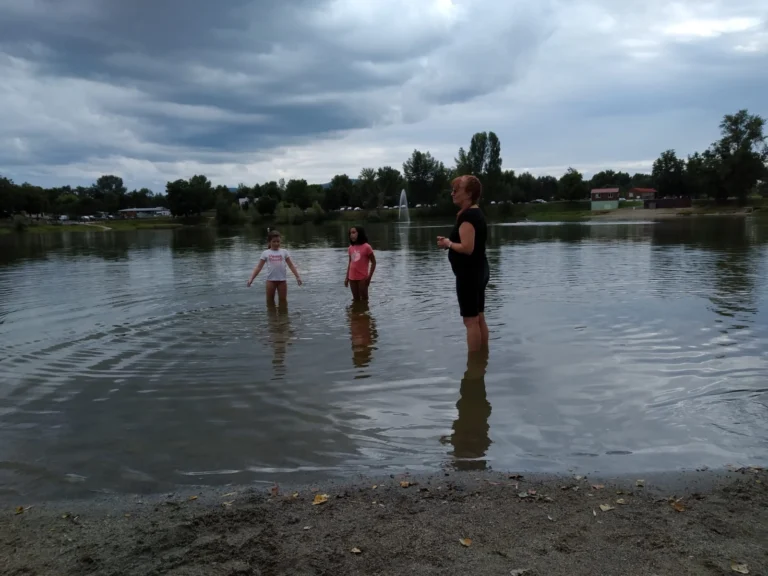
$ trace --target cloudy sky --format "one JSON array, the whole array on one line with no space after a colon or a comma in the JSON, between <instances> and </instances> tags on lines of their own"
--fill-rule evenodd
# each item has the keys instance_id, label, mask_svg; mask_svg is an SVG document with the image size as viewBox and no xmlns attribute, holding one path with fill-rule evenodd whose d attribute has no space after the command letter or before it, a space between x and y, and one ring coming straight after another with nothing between
<instances>
[{"instance_id":1,"label":"cloudy sky","mask_svg":"<svg viewBox=\"0 0 768 576\"><path fill-rule=\"evenodd\" d=\"M717 137L720 118L743 107L768 118L768 3L764 0L665 1L639 0L225 0L0 0L0 174L41 185L88 184L105 172L123 176L129 188L147 186L161 192L166 181L203 172L217 184L257 183L272 179L302 177L313 183L327 182L336 173L358 174L363 166L401 165L414 148L428 150L448 164L477 131L493 130L500 136L504 168L560 175L569 165L589 173L606 168L645 171L662 150L673 147L682 155L704 148Z\"/></svg>"}]
</instances>

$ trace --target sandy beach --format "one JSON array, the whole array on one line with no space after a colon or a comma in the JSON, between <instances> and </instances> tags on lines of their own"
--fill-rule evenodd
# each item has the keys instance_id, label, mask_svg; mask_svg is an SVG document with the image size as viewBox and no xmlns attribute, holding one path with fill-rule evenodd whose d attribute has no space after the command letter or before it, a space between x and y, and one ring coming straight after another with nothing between
<instances>
[{"instance_id":1,"label":"sandy beach","mask_svg":"<svg viewBox=\"0 0 768 576\"><path fill-rule=\"evenodd\" d=\"M0 573L7 576L54 575L222 575L467 575L663 575L768 574L768 474L755 467L718 473L696 472L614 479L574 476L539 478L506 474L451 473L426 477L396 476L347 484L285 488L230 488L148 496L119 496L80 501L20 504L21 508L6 506L0 518Z\"/></svg>"}]
</instances>

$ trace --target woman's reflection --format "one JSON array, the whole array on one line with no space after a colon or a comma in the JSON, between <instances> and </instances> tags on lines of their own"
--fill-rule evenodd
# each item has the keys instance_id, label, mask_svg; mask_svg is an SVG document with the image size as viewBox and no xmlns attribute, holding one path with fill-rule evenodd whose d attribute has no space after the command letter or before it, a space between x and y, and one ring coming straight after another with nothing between
<instances>
[{"instance_id":1,"label":"woman's reflection","mask_svg":"<svg viewBox=\"0 0 768 576\"><path fill-rule=\"evenodd\" d=\"M288 311L287 302L284 303L277 305L273 303L267 305L268 321L269 339L273 347L274 354L273 359L274 378L282 378L285 374L285 358L292 333Z\"/></svg>"},{"instance_id":2,"label":"woman's reflection","mask_svg":"<svg viewBox=\"0 0 768 576\"><path fill-rule=\"evenodd\" d=\"M491 406L486 396L485 375L488 363L488 350L470 354L467 363L467 368L461 381L460 390L460 397L457 403L458 416L453 425L453 433L450 438L450 442L453 447L454 467L459 470L486 470L487 463L484 457L491 443L489 436L489 425L488 421L491 413Z\"/></svg>"},{"instance_id":3,"label":"woman's reflection","mask_svg":"<svg viewBox=\"0 0 768 576\"><path fill-rule=\"evenodd\" d=\"M366 367L371 363L372 355L378 337L376 327L375 320L371 314L367 301L357 301L352 303L348 308L348 312L350 327L353 362L355 366L359 368Z\"/></svg>"}]
</instances>

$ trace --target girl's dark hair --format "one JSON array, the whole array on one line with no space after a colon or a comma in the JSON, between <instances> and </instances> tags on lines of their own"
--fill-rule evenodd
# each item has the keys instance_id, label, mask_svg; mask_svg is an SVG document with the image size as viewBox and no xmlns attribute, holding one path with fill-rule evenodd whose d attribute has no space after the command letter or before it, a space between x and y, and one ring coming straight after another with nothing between
<instances>
[{"instance_id":1,"label":"girl's dark hair","mask_svg":"<svg viewBox=\"0 0 768 576\"><path fill-rule=\"evenodd\" d=\"M349 238L350 245L362 245L368 243L367 235L363 227L357 226L352 226L348 232L348 236L352 229L356 230L358 235L356 240L358 241L354 242Z\"/></svg>"},{"instance_id":2,"label":"girl's dark hair","mask_svg":"<svg viewBox=\"0 0 768 576\"><path fill-rule=\"evenodd\" d=\"M273 238L280 238L281 236L278 230L270 230L267 236L268 244L270 244Z\"/></svg>"}]
</instances>

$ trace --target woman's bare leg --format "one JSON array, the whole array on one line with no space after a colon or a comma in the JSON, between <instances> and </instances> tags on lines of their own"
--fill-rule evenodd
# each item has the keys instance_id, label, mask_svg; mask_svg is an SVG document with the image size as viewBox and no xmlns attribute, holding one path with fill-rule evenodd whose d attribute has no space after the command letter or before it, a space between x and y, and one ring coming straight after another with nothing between
<instances>
[{"instance_id":1,"label":"woman's bare leg","mask_svg":"<svg viewBox=\"0 0 768 576\"><path fill-rule=\"evenodd\" d=\"M479 323L481 338L481 346L486 349L489 345L489 332L488 327L485 320L484 313L479 313Z\"/></svg>"},{"instance_id":2,"label":"woman's bare leg","mask_svg":"<svg viewBox=\"0 0 768 576\"><path fill-rule=\"evenodd\" d=\"M482 348L482 337L480 325L480 316L474 317L465 317L463 320L467 330L467 344L469 352L479 352Z\"/></svg>"}]
</instances>

